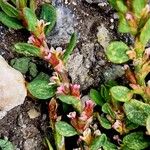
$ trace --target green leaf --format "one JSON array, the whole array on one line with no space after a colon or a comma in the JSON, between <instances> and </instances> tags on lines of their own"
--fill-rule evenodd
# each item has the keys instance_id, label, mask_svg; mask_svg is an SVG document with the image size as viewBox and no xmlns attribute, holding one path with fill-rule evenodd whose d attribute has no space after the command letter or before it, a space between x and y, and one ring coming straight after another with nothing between
<instances>
[{"instance_id":1,"label":"green leaf","mask_svg":"<svg viewBox=\"0 0 150 150\"><path fill-rule=\"evenodd\" d=\"M46 144L48 148L48 150L53 150L52 144L50 142L48 138L45 138L45 141L44 141Z\"/></svg>"},{"instance_id":2,"label":"green leaf","mask_svg":"<svg viewBox=\"0 0 150 150\"><path fill-rule=\"evenodd\" d=\"M23 12L26 23L27 21L27 26L28 30L36 34L35 31L37 24L37 19L36 15L32 9L26 7L26 8L23 9Z\"/></svg>"},{"instance_id":3,"label":"green leaf","mask_svg":"<svg viewBox=\"0 0 150 150\"><path fill-rule=\"evenodd\" d=\"M128 119L126 119L125 122L125 124L127 132L130 132L128 131L133 130L139 127L139 125L132 122Z\"/></svg>"},{"instance_id":4,"label":"green leaf","mask_svg":"<svg viewBox=\"0 0 150 150\"><path fill-rule=\"evenodd\" d=\"M104 150L117 150L118 149L116 145L112 143L107 140L103 147Z\"/></svg>"},{"instance_id":5,"label":"green leaf","mask_svg":"<svg viewBox=\"0 0 150 150\"><path fill-rule=\"evenodd\" d=\"M124 106L124 110L127 117L130 121L136 124L144 126L146 125L146 120L147 118L150 114L150 105L139 101L137 100L131 99L130 101L125 103Z\"/></svg>"},{"instance_id":6,"label":"green leaf","mask_svg":"<svg viewBox=\"0 0 150 150\"><path fill-rule=\"evenodd\" d=\"M91 89L90 92L90 98L98 105L102 106L104 103L102 98L100 94L97 90L93 89Z\"/></svg>"},{"instance_id":7,"label":"green leaf","mask_svg":"<svg viewBox=\"0 0 150 150\"><path fill-rule=\"evenodd\" d=\"M35 77L36 76L38 72L36 64L32 62L29 63L29 69L28 67L29 71L29 74L33 77Z\"/></svg>"},{"instance_id":8,"label":"green leaf","mask_svg":"<svg viewBox=\"0 0 150 150\"><path fill-rule=\"evenodd\" d=\"M2 9L8 16L18 18L19 16L19 14L18 10L6 1L4 0L0 0L0 6Z\"/></svg>"},{"instance_id":9,"label":"green leaf","mask_svg":"<svg viewBox=\"0 0 150 150\"><path fill-rule=\"evenodd\" d=\"M123 0L117 0L116 2L118 10L119 11L122 13L126 13L128 10L127 6L125 5Z\"/></svg>"},{"instance_id":10,"label":"green leaf","mask_svg":"<svg viewBox=\"0 0 150 150\"><path fill-rule=\"evenodd\" d=\"M113 80L109 80L109 81L105 83L105 86L108 88L110 88L119 84L117 82Z\"/></svg>"},{"instance_id":11,"label":"green leaf","mask_svg":"<svg viewBox=\"0 0 150 150\"><path fill-rule=\"evenodd\" d=\"M116 6L116 0L108 0L108 2L113 6L111 7L116 8L117 4Z\"/></svg>"},{"instance_id":12,"label":"green leaf","mask_svg":"<svg viewBox=\"0 0 150 150\"><path fill-rule=\"evenodd\" d=\"M141 31L140 38L141 43L142 43L145 47L147 43L148 43L150 39L150 19L149 19Z\"/></svg>"},{"instance_id":13,"label":"green leaf","mask_svg":"<svg viewBox=\"0 0 150 150\"><path fill-rule=\"evenodd\" d=\"M129 33L131 30L129 25L126 19L125 18L124 14L119 13L119 20L118 31L122 33Z\"/></svg>"},{"instance_id":14,"label":"green leaf","mask_svg":"<svg viewBox=\"0 0 150 150\"><path fill-rule=\"evenodd\" d=\"M54 130L56 130L54 134L55 143L56 147L57 150L65 150L65 139L63 135L62 137L61 133L60 135L56 129Z\"/></svg>"},{"instance_id":15,"label":"green leaf","mask_svg":"<svg viewBox=\"0 0 150 150\"><path fill-rule=\"evenodd\" d=\"M30 10L31 8L33 12L34 10L34 13L37 8L37 2L34 0L30 0Z\"/></svg>"},{"instance_id":16,"label":"green leaf","mask_svg":"<svg viewBox=\"0 0 150 150\"><path fill-rule=\"evenodd\" d=\"M76 33L73 33L70 40L69 44L68 44L65 52L64 53L63 57L63 61L66 62L74 49L76 45L77 40L77 36Z\"/></svg>"},{"instance_id":17,"label":"green leaf","mask_svg":"<svg viewBox=\"0 0 150 150\"><path fill-rule=\"evenodd\" d=\"M3 150L15 150L13 145L12 144L12 143L7 140L0 139L0 149Z\"/></svg>"},{"instance_id":18,"label":"green leaf","mask_svg":"<svg viewBox=\"0 0 150 150\"><path fill-rule=\"evenodd\" d=\"M26 74L28 71L29 67L29 63L31 60L32 59L25 57L21 57L23 58L18 58L12 59L10 63L12 67L24 74Z\"/></svg>"},{"instance_id":19,"label":"green leaf","mask_svg":"<svg viewBox=\"0 0 150 150\"><path fill-rule=\"evenodd\" d=\"M16 4L16 0L11 0L11 1L15 6Z\"/></svg>"},{"instance_id":20,"label":"green leaf","mask_svg":"<svg viewBox=\"0 0 150 150\"><path fill-rule=\"evenodd\" d=\"M16 30L24 28L23 27L21 23L18 19L10 17L6 14L4 12L0 12L0 22L1 22L9 28L12 28Z\"/></svg>"},{"instance_id":21,"label":"green leaf","mask_svg":"<svg viewBox=\"0 0 150 150\"><path fill-rule=\"evenodd\" d=\"M109 46L108 46L106 50L106 54L108 58L111 62L119 64L127 62L129 59L128 55L126 53L129 49L129 48L125 43L117 41L112 42Z\"/></svg>"},{"instance_id":22,"label":"green leaf","mask_svg":"<svg viewBox=\"0 0 150 150\"><path fill-rule=\"evenodd\" d=\"M131 90L124 86L115 86L111 88L110 91L111 95L114 100L122 102L126 102L130 100L131 100L131 99L133 96L133 94Z\"/></svg>"},{"instance_id":23,"label":"green leaf","mask_svg":"<svg viewBox=\"0 0 150 150\"><path fill-rule=\"evenodd\" d=\"M27 0L17 0L16 3L16 5L18 9L22 9L26 7L27 5Z\"/></svg>"},{"instance_id":24,"label":"green leaf","mask_svg":"<svg viewBox=\"0 0 150 150\"><path fill-rule=\"evenodd\" d=\"M128 147L130 149L137 150L141 150L147 148L150 144L149 140L145 138L143 132L133 132L135 133L131 133L127 135L123 138L123 145Z\"/></svg>"},{"instance_id":25,"label":"green leaf","mask_svg":"<svg viewBox=\"0 0 150 150\"><path fill-rule=\"evenodd\" d=\"M20 54L22 54L26 56L31 56L40 57L41 55L40 48L37 47L31 44L27 43L18 43L14 45L15 49L16 52Z\"/></svg>"},{"instance_id":26,"label":"green leaf","mask_svg":"<svg viewBox=\"0 0 150 150\"><path fill-rule=\"evenodd\" d=\"M98 119L100 123L101 126L106 129L111 129L111 125L112 126L110 122L105 118L101 116L98 115Z\"/></svg>"},{"instance_id":27,"label":"green leaf","mask_svg":"<svg viewBox=\"0 0 150 150\"><path fill-rule=\"evenodd\" d=\"M107 114L108 114L113 118L115 118L115 114L111 107L112 106L108 103L105 103L102 107L102 111Z\"/></svg>"},{"instance_id":28,"label":"green leaf","mask_svg":"<svg viewBox=\"0 0 150 150\"><path fill-rule=\"evenodd\" d=\"M49 76L46 74L42 72L34 79L34 80L27 85L27 87L30 93L35 97L39 99L46 100L50 98L55 95L56 90L56 86L54 85L49 85Z\"/></svg>"},{"instance_id":29,"label":"green leaf","mask_svg":"<svg viewBox=\"0 0 150 150\"><path fill-rule=\"evenodd\" d=\"M134 12L137 17L140 17L141 15L142 10L143 10L147 3L147 0L133 0L133 2L132 3Z\"/></svg>"},{"instance_id":30,"label":"green leaf","mask_svg":"<svg viewBox=\"0 0 150 150\"><path fill-rule=\"evenodd\" d=\"M101 97L107 102L108 101L111 99L110 95L109 90L106 86L102 84L100 90Z\"/></svg>"},{"instance_id":31,"label":"green leaf","mask_svg":"<svg viewBox=\"0 0 150 150\"><path fill-rule=\"evenodd\" d=\"M58 133L63 136L65 137L69 137L73 136L77 134L76 130L70 125L66 122L62 121L57 121L59 122L56 122L55 126Z\"/></svg>"},{"instance_id":32,"label":"green leaf","mask_svg":"<svg viewBox=\"0 0 150 150\"><path fill-rule=\"evenodd\" d=\"M41 17L39 17L45 21L50 23L45 29L45 33L48 34L51 30L52 32L52 28L53 29L55 25L57 20L57 16L55 7L49 4L43 4L42 7Z\"/></svg>"},{"instance_id":33,"label":"green leaf","mask_svg":"<svg viewBox=\"0 0 150 150\"><path fill-rule=\"evenodd\" d=\"M101 135L97 137L93 140L91 145L90 146L90 150L97 150L102 147L104 146L107 141L107 138L105 134L101 134Z\"/></svg>"},{"instance_id":34,"label":"green leaf","mask_svg":"<svg viewBox=\"0 0 150 150\"><path fill-rule=\"evenodd\" d=\"M150 115L149 115L146 120L146 129L147 129L149 136L150 134Z\"/></svg>"},{"instance_id":35,"label":"green leaf","mask_svg":"<svg viewBox=\"0 0 150 150\"><path fill-rule=\"evenodd\" d=\"M63 102L67 104L70 104L71 105L80 112L81 112L82 106L81 100L80 100L73 96L67 95L59 95L58 98Z\"/></svg>"}]
</instances>

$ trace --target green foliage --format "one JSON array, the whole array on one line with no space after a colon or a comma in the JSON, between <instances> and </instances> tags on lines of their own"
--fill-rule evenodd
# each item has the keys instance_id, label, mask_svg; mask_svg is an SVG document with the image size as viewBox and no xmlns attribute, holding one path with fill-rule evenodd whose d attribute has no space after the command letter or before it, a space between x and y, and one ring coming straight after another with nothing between
<instances>
[{"instance_id":1,"label":"green foliage","mask_svg":"<svg viewBox=\"0 0 150 150\"><path fill-rule=\"evenodd\" d=\"M101 126L106 129L111 129L111 123L105 118L101 116L98 116L98 120L99 120Z\"/></svg>"},{"instance_id":2,"label":"green foliage","mask_svg":"<svg viewBox=\"0 0 150 150\"><path fill-rule=\"evenodd\" d=\"M34 79L34 80L27 85L27 87L29 91L34 97L42 100L46 100L50 98L55 95L56 90L56 86L54 85L50 85L49 82L49 76L46 74L42 72Z\"/></svg>"},{"instance_id":3,"label":"green foliage","mask_svg":"<svg viewBox=\"0 0 150 150\"><path fill-rule=\"evenodd\" d=\"M147 43L148 43L150 39L150 19L149 19L141 31L140 37L140 41L145 47Z\"/></svg>"},{"instance_id":4,"label":"green foliage","mask_svg":"<svg viewBox=\"0 0 150 150\"><path fill-rule=\"evenodd\" d=\"M92 100L98 105L102 106L104 103L103 99L100 94L97 90L91 89L90 92L90 96L91 100Z\"/></svg>"},{"instance_id":5,"label":"green foliage","mask_svg":"<svg viewBox=\"0 0 150 150\"><path fill-rule=\"evenodd\" d=\"M39 57L41 56L40 48L37 47L31 44L27 43L18 43L14 45L15 49L16 52L20 54L22 54L26 56L30 56Z\"/></svg>"},{"instance_id":6,"label":"green foliage","mask_svg":"<svg viewBox=\"0 0 150 150\"><path fill-rule=\"evenodd\" d=\"M107 140L103 146L103 149L106 150L117 150L118 149L116 145L112 143Z\"/></svg>"},{"instance_id":7,"label":"green foliage","mask_svg":"<svg viewBox=\"0 0 150 150\"><path fill-rule=\"evenodd\" d=\"M39 17L45 21L50 23L45 29L45 33L48 34L51 30L52 32L52 28L53 29L55 25L57 20L57 16L55 7L49 4L43 4L42 7L41 17Z\"/></svg>"},{"instance_id":8,"label":"green foliage","mask_svg":"<svg viewBox=\"0 0 150 150\"><path fill-rule=\"evenodd\" d=\"M129 49L129 48L125 43L117 41L113 41L115 42L111 42L111 44L107 47L106 54L108 59L112 62L118 64L124 63L128 61L129 59L128 55L126 53Z\"/></svg>"},{"instance_id":9,"label":"green foliage","mask_svg":"<svg viewBox=\"0 0 150 150\"><path fill-rule=\"evenodd\" d=\"M116 0L116 4L118 9L121 13L126 13L128 10L127 6L125 5L123 0Z\"/></svg>"},{"instance_id":10,"label":"green foliage","mask_svg":"<svg viewBox=\"0 0 150 150\"><path fill-rule=\"evenodd\" d=\"M11 63L11 66L21 72L21 73L26 74L28 71L29 67L29 63L31 59L27 57L21 57L23 58L18 58L12 59L10 63Z\"/></svg>"},{"instance_id":11,"label":"green foliage","mask_svg":"<svg viewBox=\"0 0 150 150\"><path fill-rule=\"evenodd\" d=\"M27 0L16 0L16 5L18 9L22 9L27 6Z\"/></svg>"},{"instance_id":12,"label":"green foliage","mask_svg":"<svg viewBox=\"0 0 150 150\"><path fill-rule=\"evenodd\" d=\"M12 144L12 143L7 140L0 139L0 149L3 150L15 150L13 145Z\"/></svg>"},{"instance_id":13,"label":"green foliage","mask_svg":"<svg viewBox=\"0 0 150 150\"><path fill-rule=\"evenodd\" d=\"M115 8L116 6L116 0L108 0L111 5Z\"/></svg>"},{"instance_id":14,"label":"green foliage","mask_svg":"<svg viewBox=\"0 0 150 150\"><path fill-rule=\"evenodd\" d=\"M35 31L37 24L37 19L36 15L32 9L26 7L26 8L23 9L23 14L26 21L28 30L36 34Z\"/></svg>"},{"instance_id":15,"label":"green foliage","mask_svg":"<svg viewBox=\"0 0 150 150\"><path fill-rule=\"evenodd\" d=\"M25 74L29 71L29 74L33 77L35 77L36 76L38 72L37 70L36 63L35 65L32 61L31 63L31 58L27 57L21 57L23 58L18 58L12 59L10 63L12 67L16 69L22 73Z\"/></svg>"},{"instance_id":16,"label":"green foliage","mask_svg":"<svg viewBox=\"0 0 150 150\"><path fill-rule=\"evenodd\" d=\"M90 144L90 149L93 150L97 150L105 145L105 144L107 140L107 138L105 134L101 134L101 135L97 137L93 140L91 146Z\"/></svg>"},{"instance_id":17,"label":"green foliage","mask_svg":"<svg viewBox=\"0 0 150 150\"><path fill-rule=\"evenodd\" d=\"M147 129L149 136L150 134L150 115L149 115L146 120L146 129Z\"/></svg>"},{"instance_id":18,"label":"green foliage","mask_svg":"<svg viewBox=\"0 0 150 150\"><path fill-rule=\"evenodd\" d=\"M37 4L35 0L30 0L30 9L35 12L36 8L37 8Z\"/></svg>"},{"instance_id":19,"label":"green foliage","mask_svg":"<svg viewBox=\"0 0 150 150\"><path fill-rule=\"evenodd\" d=\"M30 62L29 65L29 74L33 77L35 77L36 76L38 72L36 64L32 62Z\"/></svg>"},{"instance_id":20,"label":"green foliage","mask_svg":"<svg viewBox=\"0 0 150 150\"><path fill-rule=\"evenodd\" d=\"M44 144L46 144L48 148L48 150L53 150L53 148L49 140L47 139L49 138L45 138L44 140Z\"/></svg>"},{"instance_id":21,"label":"green foliage","mask_svg":"<svg viewBox=\"0 0 150 150\"><path fill-rule=\"evenodd\" d=\"M16 4L16 0L11 0L11 1L15 6Z\"/></svg>"},{"instance_id":22,"label":"green foliage","mask_svg":"<svg viewBox=\"0 0 150 150\"><path fill-rule=\"evenodd\" d=\"M139 101L137 100L131 99L133 100L129 100L131 101L125 103L124 106L124 110L128 119L132 122L139 125L145 126L146 124L146 120L147 118L150 114L150 105Z\"/></svg>"},{"instance_id":23,"label":"green foliage","mask_svg":"<svg viewBox=\"0 0 150 150\"><path fill-rule=\"evenodd\" d=\"M76 33L73 33L70 40L69 44L68 44L65 52L64 53L63 58L62 58L64 62L66 62L74 49L76 45L77 40L77 36Z\"/></svg>"},{"instance_id":24,"label":"green foliage","mask_svg":"<svg viewBox=\"0 0 150 150\"><path fill-rule=\"evenodd\" d=\"M135 133L131 133L127 135L123 138L123 146L127 147L129 150L131 149L132 150L141 150L147 148L150 144L149 140L144 137L144 134L141 132L133 132Z\"/></svg>"},{"instance_id":25,"label":"green foliage","mask_svg":"<svg viewBox=\"0 0 150 150\"><path fill-rule=\"evenodd\" d=\"M108 103L105 103L102 107L102 111L107 114L108 114L113 118L115 118L115 114L111 107L112 106Z\"/></svg>"},{"instance_id":26,"label":"green foliage","mask_svg":"<svg viewBox=\"0 0 150 150\"><path fill-rule=\"evenodd\" d=\"M1 8L8 16L18 18L19 16L19 11L14 7L6 1L4 0L0 0L0 6Z\"/></svg>"},{"instance_id":27,"label":"green foliage","mask_svg":"<svg viewBox=\"0 0 150 150\"><path fill-rule=\"evenodd\" d=\"M54 135L56 148L58 150L64 150L65 148L65 139L63 135L62 137L61 133L60 135L56 129L54 130L56 130Z\"/></svg>"},{"instance_id":28,"label":"green foliage","mask_svg":"<svg viewBox=\"0 0 150 150\"><path fill-rule=\"evenodd\" d=\"M73 96L67 95L60 95L58 96L59 100L60 100L65 103L71 105L77 110L78 110L80 113L82 109L82 105L81 100L80 100Z\"/></svg>"},{"instance_id":29,"label":"green foliage","mask_svg":"<svg viewBox=\"0 0 150 150\"><path fill-rule=\"evenodd\" d=\"M139 125L132 122L128 119L126 117L125 122L127 132L130 132L128 131L133 130L139 127Z\"/></svg>"},{"instance_id":30,"label":"green foliage","mask_svg":"<svg viewBox=\"0 0 150 150\"><path fill-rule=\"evenodd\" d=\"M56 126L56 129L59 134L65 137L68 137L73 136L77 134L76 130L70 125L66 122L62 121L58 121L55 126Z\"/></svg>"},{"instance_id":31,"label":"green foliage","mask_svg":"<svg viewBox=\"0 0 150 150\"><path fill-rule=\"evenodd\" d=\"M129 25L126 19L125 20L125 15L120 13L119 14L119 23L118 28L119 32L124 33L129 33L131 30Z\"/></svg>"},{"instance_id":32,"label":"green foliage","mask_svg":"<svg viewBox=\"0 0 150 150\"><path fill-rule=\"evenodd\" d=\"M13 18L9 16L3 12L0 12L0 22L1 22L9 28L15 29L16 30L24 28L23 27L19 20L15 18Z\"/></svg>"},{"instance_id":33,"label":"green foliage","mask_svg":"<svg viewBox=\"0 0 150 150\"><path fill-rule=\"evenodd\" d=\"M130 100L131 100L131 99L133 95L132 91L127 88L128 87L122 86L115 86L111 88L110 91L111 95L114 100L122 102L126 102Z\"/></svg>"},{"instance_id":34,"label":"green foliage","mask_svg":"<svg viewBox=\"0 0 150 150\"><path fill-rule=\"evenodd\" d=\"M109 91L109 87L108 89L105 85L102 84L100 88L100 92L101 96L106 102L110 100L111 99Z\"/></svg>"},{"instance_id":35,"label":"green foliage","mask_svg":"<svg viewBox=\"0 0 150 150\"><path fill-rule=\"evenodd\" d=\"M146 5L147 4L147 0L133 0L133 9L136 16L140 18L141 17L141 13L143 9Z\"/></svg>"}]
</instances>

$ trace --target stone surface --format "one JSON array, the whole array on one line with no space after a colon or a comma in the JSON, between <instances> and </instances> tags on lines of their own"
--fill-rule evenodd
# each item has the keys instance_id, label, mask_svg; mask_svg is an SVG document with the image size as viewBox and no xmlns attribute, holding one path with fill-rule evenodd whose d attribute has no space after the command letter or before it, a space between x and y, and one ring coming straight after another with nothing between
<instances>
[{"instance_id":1,"label":"stone surface","mask_svg":"<svg viewBox=\"0 0 150 150\"><path fill-rule=\"evenodd\" d=\"M30 118L31 119L32 119L36 118L40 116L40 112L39 112L35 109L33 108L31 109L27 112Z\"/></svg>"},{"instance_id":2,"label":"stone surface","mask_svg":"<svg viewBox=\"0 0 150 150\"><path fill-rule=\"evenodd\" d=\"M9 66L2 56L0 56L0 119L1 119L6 115L7 111L9 111L13 108L19 105L23 104L24 101L27 94L27 91L25 85L25 81L22 74L18 71Z\"/></svg>"}]
</instances>

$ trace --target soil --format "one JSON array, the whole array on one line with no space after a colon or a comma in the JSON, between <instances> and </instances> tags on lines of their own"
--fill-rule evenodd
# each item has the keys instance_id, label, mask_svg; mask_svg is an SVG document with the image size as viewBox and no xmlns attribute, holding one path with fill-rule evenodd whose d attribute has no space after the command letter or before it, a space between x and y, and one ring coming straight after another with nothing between
<instances>
[{"instance_id":1,"label":"soil","mask_svg":"<svg viewBox=\"0 0 150 150\"><path fill-rule=\"evenodd\" d=\"M119 40L121 39L127 43L132 43L132 37L122 35L117 32L117 23L118 17L107 2L106 0L100 0L96 1L88 0L52 0L52 3L56 6L57 10L58 17L57 24L54 30L48 37L48 44L55 47L60 46L64 48L69 39L72 32L76 31L78 34L78 41L77 46L70 58L69 62L67 67L69 72L70 77L74 83L79 83L83 92L88 91L90 87L97 87L101 83L106 81L110 79L114 79L123 75L124 73L122 66L113 65L106 60L104 53L109 42L113 40ZM43 141L42 143L44 137L47 136L49 126L47 112L47 106L45 102L37 101L27 98L24 103L24 104L15 108L8 112L6 116L0 120L0 138L7 137L15 146L17 150L44 150ZM21 57L13 53L13 44L19 41L26 41L28 36L25 30L19 31L10 30L1 24L0 27L0 36L1 40L0 47L0 54L9 62L12 58L17 57ZM28 114L29 109L30 110L34 108L41 114L37 118L31 119ZM45 69L48 69L46 64L42 63Z\"/></svg>"}]
</instances>

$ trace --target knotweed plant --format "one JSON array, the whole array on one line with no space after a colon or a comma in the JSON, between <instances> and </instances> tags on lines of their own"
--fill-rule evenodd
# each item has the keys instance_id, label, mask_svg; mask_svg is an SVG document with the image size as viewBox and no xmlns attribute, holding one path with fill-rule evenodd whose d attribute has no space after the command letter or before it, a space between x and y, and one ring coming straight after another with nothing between
<instances>
[{"instance_id":1,"label":"knotweed plant","mask_svg":"<svg viewBox=\"0 0 150 150\"><path fill-rule=\"evenodd\" d=\"M121 41L115 41L111 42L106 51L106 55L109 61L116 64L123 64L125 70L126 82L126 86L119 85L115 82L111 82L101 85L100 92L96 90L92 89L90 93L91 98L95 101L96 104L100 106L100 111L97 112L96 115L101 127L111 131L114 130L118 132L111 133L107 136L118 145L107 144L107 148L104 143L103 149L109 149L137 150L145 149L149 147L150 143L148 139L150 134L150 86L149 82L150 64L150 49L148 45L150 38L150 7L147 0L109 0L110 4L117 10L119 17L119 25L118 30L122 33L130 33L134 40L133 44L128 46L127 44Z\"/></svg>"},{"instance_id":2,"label":"knotweed plant","mask_svg":"<svg viewBox=\"0 0 150 150\"><path fill-rule=\"evenodd\" d=\"M109 61L118 64L124 64L124 68L126 73L126 85L119 85L117 82L113 81L101 85L100 90L91 89L90 94L91 100L83 101L81 100L82 96L80 92L80 85L71 83L67 72L66 65L69 56L72 52L76 44L77 37L75 32L72 35L70 41L65 50L60 47L54 48L52 46L48 46L46 36L52 30L55 25L57 17L55 8L51 5L47 3L42 4L41 12L37 11L37 1L31 0L12 0L8 1L4 0L0 0L1 11L0 12L0 21L9 28L16 29L27 29L30 34L26 43L17 43L14 45L16 53L26 56L16 60L12 60L12 64L15 68L20 70L24 74L28 72L34 78L31 82L27 82L28 95L36 99L48 101L48 111L52 136L47 136L45 139L45 144L49 150L57 149L58 150L70 149L68 147L69 142L64 142L69 138L75 144L75 148L79 149L94 150L102 149L107 150L115 150L119 149L128 150L140 150L148 148L150 145L149 139L150 129L150 87L148 79L150 68L150 48L148 48L148 42L150 38L150 9L147 0L109 0L110 4L117 10L119 17L119 32L126 33L130 33L134 39L134 43L128 46L128 45L121 41L113 41L108 47L106 51L106 55ZM37 72L36 66L32 61L32 57L40 58L51 66L52 76L43 72Z\"/></svg>"},{"instance_id":3,"label":"knotweed plant","mask_svg":"<svg viewBox=\"0 0 150 150\"><path fill-rule=\"evenodd\" d=\"M0 21L5 25L10 28L15 29L20 29L24 28L28 30L30 34L27 43L16 43L14 46L16 52L27 57L37 57L47 62L51 67L53 71L52 76L47 75L43 72L37 73L36 68L31 61L31 58L22 58L18 60L14 60L11 62L14 67L25 73L29 70L33 77L36 76L30 83L27 83L27 88L31 97L43 100L50 100L48 107L49 111L50 126L52 130L53 138L56 143L51 145L48 138L45 140L49 149L56 149L61 150L65 149L65 137L69 137L71 136L78 135L78 140L74 142L78 145L85 145L83 141L89 145L91 141L87 140L85 132L92 133L90 126L93 120L93 109L95 104L90 100L83 102L81 101L80 86L81 85L73 84L69 80L67 71L65 67L69 56L74 48L76 44L76 35L77 34L73 33L69 43L65 50L59 47L55 49L51 46L50 47L47 45L46 36L53 28L56 22L56 12L55 8L51 5L47 3L43 4L41 12L38 18L35 12L37 7L37 2L33 0L14 0L10 1L0 0L1 11L0 14ZM72 111L65 115L68 119L68 123L62 120L64 111L63 109L59 111L57 108L60 107L61 103L64 108L64 104L72 106ZM27 68L28 65L31 65L30 69ZM96 134L93 133L93 139ZM23 66L24 68L19 68Z\"/></svg>"}]
</instances>

